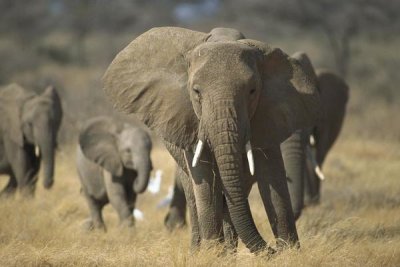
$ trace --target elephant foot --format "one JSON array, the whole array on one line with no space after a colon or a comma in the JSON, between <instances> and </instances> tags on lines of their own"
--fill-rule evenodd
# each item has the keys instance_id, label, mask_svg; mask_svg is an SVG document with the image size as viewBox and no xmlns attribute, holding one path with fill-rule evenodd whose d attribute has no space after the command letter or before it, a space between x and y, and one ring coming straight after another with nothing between
<instances>
[{"instance_id":1,"label":"elephant foot","mask_svg":"<svg viewBox=\"0 0 400 267\"><path fill-rule=\"evenodd\" d=\"M98 223L93 222L93 220L91 219L86 219L82 224L82 226L81 226L84 231L88 232L96 230L100 230L106 232L106 228L104 224L105 223L96 222Z\"/></svg>"},{"instance_id":2,"label":"elephant foot","mask_svg":"<svg viewBox=\"0 0 400 267\"><path fill-rule=\"evenodd\" d=\"M15 196L16 190L16 188L12 189L8 189L8 188L0 192L0 199L9 199Z\"/></svg>"},{"instance_id":3,"label":"elephant foot","mask_svg":"<svg viewBox=\"0 0 400 267\"><path fill-rule=\"evenodd\" d=\"M267 248L256 253L257 256L260 256L266 260L270 260L275 257L279 254L280 250L277 250L269 246Z\"/></svg>"},{"instance_id":4,"label":"elephant foot","mask_svg":"<svg viewBox=\"0 0 400 267\"><path fill-rule=\"evenodd\" d=\"M316 196L306 196L304 199L304 206L306 207L311 206L315 206L320 204L320 196L318 195L314 195Z\"/></svg>"},{"instance_id":5,"label":"elephant foot","mask_svg":"<svg viewBox=\"0 0 400 267\"><path fill-rule=\"evenodd\" d=\"M167 230L171 232L177 229L181 229L185 227L186 226L186 222L185 217L180 211L175 208L171 208L166 216L164 220L164 224L167 229Z\"/></svg>"},{"instance_id":6,"label":"elephant foot","mask_svg":"<svg viewBox=\"0 0 400 267\"><path fill-rule=\"evenodd\" d=\"M134 219L131 215L131 217L121 220L120 225L121 228L130 228L134 227Z\"/></svg>"}]
</instances>

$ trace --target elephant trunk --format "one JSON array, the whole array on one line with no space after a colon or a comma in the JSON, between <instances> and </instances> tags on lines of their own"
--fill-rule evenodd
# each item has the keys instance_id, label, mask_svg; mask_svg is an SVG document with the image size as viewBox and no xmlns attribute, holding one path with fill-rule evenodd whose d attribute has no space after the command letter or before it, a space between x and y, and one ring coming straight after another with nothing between
<instances>
[{"instance_id":1,"label":"elephant trunk","mask_svg":"<svg viewBox=\"0 0 400 267\"><path fill-rule=\"evenodd\" d=\"M44 174L43 186L47 189L51 188L54 182L54 177L55 155L55 138L53 134L46 135L46 137L42 136L41 137L39 142L39 146L43 163L42 163Z\"/></svg>"},{"instance_id":2,"label":"elephant trunk","mask_svg":"<svg viewBox=\"0 0 400 267\"><path fill-rule=\"evenodd\" d=\"M244 149L243 139L244 133L239 132L238 128L238 120L233 116L235 112L234 108L228 109L221 103L215 106L223 107L216 111L214 117L209 119L214 122L212 129L208 133L208 137L215 156L222 182L223 192L227 202L228 209L232 219L233 224L239 236L246 246L252 252L257 252L262 250L268 248L267 244L260 235L256 227L252 216L247 198L243 189L243 184L241 179L243 179L242 153Z\"/></svg>"},{"instance_id":3,"label":"elephant trunk","mask_svg":"<svg viewBox=\"0 0 400 267\"><path fill-rule=\"evenodd\" d=\"M150 173L152 169L150 157L146 158L142 158L141 160L137 161L136 166L137 173L138 173L133 185L134 192L138 193L143 193L146 189L148 185L149 181Z\"/></svg>"}]
</instances>

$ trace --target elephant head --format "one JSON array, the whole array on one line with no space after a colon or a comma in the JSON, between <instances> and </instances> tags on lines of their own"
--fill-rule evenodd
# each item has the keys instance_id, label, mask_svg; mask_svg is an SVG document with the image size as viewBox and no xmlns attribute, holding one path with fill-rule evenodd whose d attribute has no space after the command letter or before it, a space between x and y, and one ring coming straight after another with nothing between
<instances>
[{"instance_id":1,"label":"elephant head","mask_svg":"<svg viewBox=\"0 0 400 267\"><path fill-rule=\"evenodd\" d=\"M312 76L294 59L288 56L279 49L274 49L263 43L251 39L229 40L216 38L209 34L173 27L163 27L152 29L138 37L117 55L109 67L103 78L105 91L117 109L129 113L134 113L146 124L166 141L186 150L192 150L197 141L200 141L195 154L193 165L195 165L203 144L207 143L214 155L221 178L224 193L234 226L239 236L248 248L255 250L265 243L255 227L246 196L242 189L243 172L254 172L254 165L252 161L251 145L261 148L278 145L296 129L311 125L317 115L319 107L319 99ZM242 166L242 157L247 151L250 167Z\"/></svg>"},{"instance_id":2,"label":"elephant head","mask_svg":"<svg viewBox=\"0 0 400 267\"><path fill-rule=\"evenodd\" d=\"M90 120L82 130L79 138L79 142L83 153L87 158L99 165L115 176L122 176L125 168L135 170L137 174L133 187L135 193L141 193L146 190L148 183L152 166L150 155L152 144L150 137L144 130L125 123L118 122L109 118L104 117L101 117Z\"/></svg>"}]
</instances>

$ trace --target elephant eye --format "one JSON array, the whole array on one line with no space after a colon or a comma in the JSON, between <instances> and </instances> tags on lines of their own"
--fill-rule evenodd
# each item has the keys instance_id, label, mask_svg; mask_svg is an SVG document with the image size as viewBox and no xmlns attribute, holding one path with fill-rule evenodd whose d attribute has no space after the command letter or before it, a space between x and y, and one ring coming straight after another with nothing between
<instances>
[{"instance_id":1,"label":"elephant eye","mask_svg":"<svg viewBox=\"0 0 400 267\"><path fill-rule=\"evenodd\" d=\"M256 91L256 89L254 87L250 92L251 95L255 93Z\"/></svg>"},{"instance_id":2,"label":"elephant eye","mask_svg":"<svg viewBox=\"0 0 400 267\"><path fill-rule=\"evenodd\" d=\"M200 98L201 94L200 91L200 87L198 85L194 85L193 88L193 90L198 98Z\"/></svg>"}]
</instances>

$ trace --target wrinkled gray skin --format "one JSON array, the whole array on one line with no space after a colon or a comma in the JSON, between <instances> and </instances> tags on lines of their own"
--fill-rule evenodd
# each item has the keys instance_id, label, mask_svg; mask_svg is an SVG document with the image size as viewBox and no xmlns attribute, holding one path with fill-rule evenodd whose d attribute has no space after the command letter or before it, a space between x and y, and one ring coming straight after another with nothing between
<instances>
[{"instance_id":1,"label":"wrinkled gray skin","mask_svg":"<svg viewBox=\"0 0 400 267\"><path fill-rule=\"evenodd\" d=\"M320 198L320 178L316 175L315 170L316 163L322 168L325 159L329 151L339 135L343 122L345 116L346 106L348 99L348 87L344 81L337 75L327 70L318 69L315 73L321 98L323 116L320 118L315 126L307 129L295 131L290 137L281 144L281 148L286 172L293 211L296 221L300 216L304 206L318 203ZM180 228L186 224L185 219L186 200L184 198L184 193L182 188L176 182L174 189L173 201L171 202L169 210L165 219L165 225L169 231ZM308 68L313 68L307 55L302 52L298 52L291 56L297 59ZM311 146L310 141L310 135L314 135L315 144Z\"/></svg>"},{"instance_id":2,"label":"wrinkled gray skin","mask_svg":"<svg viewBox=\"0 0 400 267\"><path fill-rule=\"evenodd\" d=\"M118 110L134 114L159 135L182 171L181 181L188 204L192 229L192 247L198 247L200 243L221 242L225 240L228 248L236 247L238 235L250 252L258 252L264 250L270 253L274 252L260 235L253 220L247 198L252 185L256 181L274 234L280 246L298 244L298 238L287 186L280 145L294 130L312 126L319 113L319 98L314 80L298 62L277 49L273 49L264 43L249 39L231 40L227 37L233 32L230 28L225 36L223 30L218 30L221 37L180 28L163 27L152 29L137 38L116 56L103 78L105 92ZM245 146L249 141L253 147L255 174L251 175L247 161ZM199 139L205 143L196 167L192 165L196 144Z\"/></svg>"},{"instance_id":3,"label":"wrinkled gray skin","mask_svg":"<svg viewBox=\"0 0 400 267\"><path fill-rule=\"evenodd\" d=\"M40 95L39 95L16 84L12 84L0 89L0 174L6 174L10 176L9 181L5 188L0 192L1 196L9 196L14 194L18 188L23 195L30 196L34 194L35 187L40 166L42 164L44 177L43 184L47 190L53 185L54 179L55 153L57 142L57 134L61 123L62 115L62 109L60 99L55 88L50 86Z\"/></svg>"},{"instance_id":4,"label":"wrinkled gray skin","mask_svg":"<svg viewBox=\"0 0 400 267\"><path fill-rule=\"evenodd\" d=\"M136 126L120 122L115 119L104 117L98 117L88 120L80 131L79 142L77 150L77 168L82 186L82 190L89 207L90 213L90 218L85 222L84 227L88 229L100 228L105 230L105 226L102 215L102 208L109 202L117 212L122 226L133 226L134 222L132 212L135 206L137 194L144 192L147 187L152 167L150 156L152 145L149 135L142 129Z\"/></svg>"}]
</instances>

